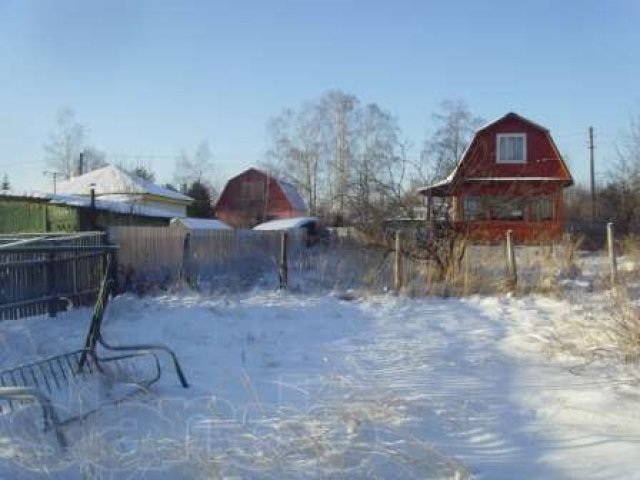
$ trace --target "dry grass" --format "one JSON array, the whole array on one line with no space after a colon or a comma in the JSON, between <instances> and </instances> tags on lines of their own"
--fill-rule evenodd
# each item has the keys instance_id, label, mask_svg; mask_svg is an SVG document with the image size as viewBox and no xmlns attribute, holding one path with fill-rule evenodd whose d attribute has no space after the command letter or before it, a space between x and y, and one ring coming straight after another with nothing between
<instances>
[{"instance_id":1,"label":"dry grass","mask_svg":"<svg viewBox=\"0 0 640 480\"><path fill-rule=\"evenodd\" d=\"M599 294L598 301L584 301L588 306L582 312L555 322L553 326L553 333L548 340L549 347L548 352L552 354L562 354L583 359L586 365L596 362L606 362L616 364L636 364L640 359L640 309L625 287L617 287L606 292ZM574 304L579 305L579 299L573 298Z\"/></svg>"},{"instance_id":2,"label":"dry grass","mask_svg":"<svg viewBox=\"0 0 640 480\"><path fill-rule=\"evenodd\" d=\"M402 293L412 297L427 296L465 296L477 294L490 295L512 292L519 295L535 293L557 296L562 294L561 280L577 278L581 272L578 255L582 239L572 240L568 239L554 245L516 246L516 261L518 272L518 282L514 289L506 270L506 258L504 245L473 245L467 236L451 235L430 241L427 245L406 239L402 246ZM294 287L308 292L315 290L356 290L363 293L388 291L393 288L394 266L394 251L389 238L374 239L367 237L367 241L349 243L300 253L292 263L293 271L291 276Z\"/></svg>"}]
</instances>

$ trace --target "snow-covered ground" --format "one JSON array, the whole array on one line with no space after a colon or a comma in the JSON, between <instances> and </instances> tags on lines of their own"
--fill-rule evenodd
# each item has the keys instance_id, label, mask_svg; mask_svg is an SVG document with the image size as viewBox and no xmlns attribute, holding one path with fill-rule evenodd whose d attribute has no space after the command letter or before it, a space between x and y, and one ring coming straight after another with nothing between
<instances>
[{"instance_id":1,"label":"snow-covered ground","mask_svg":"<svg viewBox=\"0 0 640 480\"><path fill-rule=\"evenodd\" d=\"M205 296L189 293L142 298L127 295L116 298L109 307L104 328L105 336L114 343L163 341L177 351L193 387L183 391L167 366L161 384L151 393L100 412L65 428L71 444L67 453L52 456L42 465L11 447L8 437L0 438L2 478L196 478L466 478L497 479L532 478L640 478L640 390L631 370L605 375L599 370L568 371L579 359L546 356L553 324L584 314L567 302L541 297L473 297L465 299L409 298L389 295L342 297L258 291L233 295ZM32 319L0 324L1 362L3 366L81 346L91 310L81 308L57 319ZM47 437L48 443L55 453L55 441Z\"/></svg>"}]
</instances>

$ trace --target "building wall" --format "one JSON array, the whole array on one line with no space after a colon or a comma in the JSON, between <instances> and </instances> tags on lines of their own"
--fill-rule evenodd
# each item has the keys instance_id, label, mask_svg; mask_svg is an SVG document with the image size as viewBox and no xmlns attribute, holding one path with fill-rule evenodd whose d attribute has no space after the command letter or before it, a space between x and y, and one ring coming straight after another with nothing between
<instances>
[{"instance_id":1,"label":"building wall","mask_svg":"<svg viewBox=\"0 0 640 480\"><path fill-rule=\"evenodd\" d=\"M530 243L558 239L562 234L564 226L564 207L562 191L563 185L572 180L549 133L545 130L515 116L508 116L503 120L476 134L456 175L456 182L453 188L453 222L457 229L466 233L476 240L502 241L507 231L511 229L517 242ZM468 197L487 197L490 196L516 199L521 198L527 202L536 197L543 196L553 196L554 216L552 220L534 221L525 213L525 220L478 220L470 221L464 218L464 199ZM497 163L497 134L522 133L526 134L526 163ZM561 180L537 181L495 181L501 177L511 177L523 179L527 177L547 177ZM493 180L466 180L473 178L489 178Z\"/></svg>"},{"instance_id":2,"label":"building wall","mask_svg":"<svg viewBox=\"0 0 640 480\"><path fill-rule=\"evenodd\" d=\"M172 213L176 217L187 217L187 206L184 204L162 201L155 200L144 198L138 202L139 205L163 210Z\"/></svg>"},{"instance_id":3,"label":"building wall","mask_svg":"<svg viewBox=\"0 0 640 480\"><path fill-rule=\"evenodd\" d=\"M80 221L76 208L57 205L50 205L44 202L24 199L5 198L0 198L0 233L14 233L21 232L26 233L52 231L75 231L79 229Z\"/></svg>"},{"instance_id":4,"label":"building wall","mask_svg":"<svg viewBox=\"0 0 640 480\"><path fill-rule=\"evenodd\" d=\"M457 230L462 231L470 235L473 239L492 242L504 240L507 231L512 229L516 242L521 243L537 243L542 241L557 240L561 238L564 228L564 205L561 185L557 182L541 182L531 183L523 182L485 183L478 182L463 185L458 189L459 193L454 198L454 211L453 220ZM465 199L471 197L477 198L488 197L499 197L525 200L524 220L470 220L465 217L464 211ZM547 220L533 220L529 202L541 197L551 197L553 204L553 219Z\"/></svg>"},{"instance_id":5,"label":"building wall","mask_svg":"<svg viewBox=\"0 0 640 480\"><path fill-rule=\"evenodd\" d=\"M224 189L214 209L215 217L236 228L251 227L268 220L301 216L307 214L292 208L287 198L280 188L276 180L255 169L250 169L229 180Z\"/></svg>"},{"instance_id":6,"label":"building wall","mask_svg":"<svg viewBox=\"0 0 640 480\"><path fill-rule=\"evenodd\" d=\"M103 230L111 226L117 225L168 226L169 218L150 217L122 214L106 211L98 210L94 212L89 208L49 204L45 202L33 199L20 199L0 197L0 233L27 233L50 232Z\"/></svg>"},{"instance_id":7,"label":"building wall","mask_svg":"<svg viewBox=\"0 0 640 480\"><path fill-rule=\"evenodd\" d=\"M515 117L510 117L478 133L468 151L459 173L463 177L557 177L570 180L570 175L563 165L558 152L548 132L535 127L529 123ZM497 163L497 135L506 133L525 133L527 137L527 162L523 164L513 164Z\"/></svg>"}]
</instances>

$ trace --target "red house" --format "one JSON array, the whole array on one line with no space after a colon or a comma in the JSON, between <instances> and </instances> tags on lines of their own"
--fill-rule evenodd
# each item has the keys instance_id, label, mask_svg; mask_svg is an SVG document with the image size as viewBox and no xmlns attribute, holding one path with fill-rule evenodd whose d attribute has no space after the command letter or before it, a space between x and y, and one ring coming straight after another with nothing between
<instances>
[{"instance_id":1,"label":"red house","mask_svg":"<svg viewBox=\"0 0 640 480\"><path fill-rule=\"evenodd\" d=\"M564 220L563 188L573 185L573 179L548 130L537 124L514 113L509 113L501 118L479 129L459 160L458 164L446 179L430 186L421 188L417 191L426 197L429 220L446 217L457 231L468 234L475 240L492 242L502 240L507 230L512 230L516 241L524 244L558 239L562 235ZM436 213L436 204L445 206L445 212ZM439 198L440 202L434 202L433 198Z\"/></svg>"},{"instance_id":2,"label":"red house","mask_svg":"<svg viewBox=\"0 0 640 480\"><path fill-rule=\"evenodd\" d=\"M226 223L237 228L249 228L266 221L277 219L296 217L308 215L308 209L304 201L293 185L255 168L251 168L230 179L225 186L214 208L215 216Z\"/></svg>"}]
</instances>

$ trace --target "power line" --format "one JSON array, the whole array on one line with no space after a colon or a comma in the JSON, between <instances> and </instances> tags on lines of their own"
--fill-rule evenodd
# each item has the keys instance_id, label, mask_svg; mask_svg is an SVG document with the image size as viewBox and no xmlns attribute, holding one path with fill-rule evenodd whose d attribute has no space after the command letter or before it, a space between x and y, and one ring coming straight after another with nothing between
<instances>
[{"instance_id":1,"label":"power line","mask_svg":"<svg viewBox=\"0 0 640 480\"><path fill-rule=\"evenodd\" d=\"M20 162L5 164L0 164L0 168L20 168L32 166L37 165L43 165L44 161L40 161L36 162L28 162L26 163Z\"/></svg>"}]
</instances>

